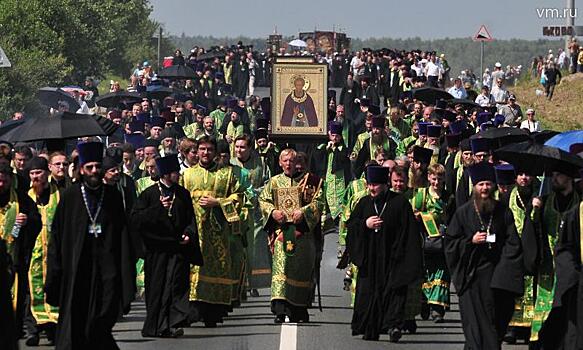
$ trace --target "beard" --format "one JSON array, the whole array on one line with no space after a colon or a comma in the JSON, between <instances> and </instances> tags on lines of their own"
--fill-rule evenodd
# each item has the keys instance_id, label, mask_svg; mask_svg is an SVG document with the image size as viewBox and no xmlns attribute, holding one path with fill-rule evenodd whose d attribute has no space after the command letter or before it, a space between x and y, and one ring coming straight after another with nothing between
<instances>
[{"instance_id":1,"label":"beard","mask_svg":"<svg viewBox=\"0 0 583 350\"><path fill-rule=\"evenodd\" d=\"M426 187L427 183L426 182L427 178L427 174L426 169L425 171L423 167L415 169L412 169L412 178L411 176L412 181L412 185L416 188Z\"/></svg>"},{"instance_id":2,"label":"beard","mask_svg":"<svg viewBox=\"0 0 583 350\"><path fill-rule=\"evenodd\" d=\"M479 212L483 214L489 214L493 212L496 206L497 202L492 196L493 191L491 191L488 197L484 198L482 198L480 194L476 192L475 191L472 195L477 207Z\"/></svg>"},{"instance_id":3,"label":"beard","mask_svg":"<svg viewBox=\"0 0 583 350\"><path fill-rule=\"evenodd\" d=\"M34 181L30 184L33 189L36 195L41 195L46 187L46 183L43 183L39 181Z\"/></svg>"},{"instance_id":4,"label":"beard","mask_svg":"<svg viewBox=\"0 0 583 350\"><path fill-rule=\"evenodd\" d=\"M82 180L86 183L89 188L95 189L99 187L102 183L102 176L101 174L95 175L88 175L82 174Z\"/></svg>"},{"instance_id":5,"label":"beard","mask_svg":"<svg viewBox=\"0 0 583 350\"><path fill-rule=\"evenodd\" d=\"M372 142L375 144L380 145L382 143L383 139L383 135L381 134L372 134L371 137Z\"/></svg>"}]
</instances>

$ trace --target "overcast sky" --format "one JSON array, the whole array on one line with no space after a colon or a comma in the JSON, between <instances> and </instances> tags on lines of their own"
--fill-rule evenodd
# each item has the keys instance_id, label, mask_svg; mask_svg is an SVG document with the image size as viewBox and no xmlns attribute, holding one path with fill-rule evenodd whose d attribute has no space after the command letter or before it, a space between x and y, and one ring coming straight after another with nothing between
<instances>
[{"instance_id":1,"label":"overcast sky","mask_svg":"<svg viewBox=\"0 0 583 350\"><path fill-rule=\"evenodd\" d=\"M544 8L558 8L562 12L567 5L567 0L421 0L411 1L377 0L334 1L328 0L256 0L244 1L208 0L150 0L154 8L152 17L163 24L166 31L173 34L199 35L221 37L233 37L239 35L254 37L265 37L273 32L275 27L283 35L297 35L298 31L309 31L315 28L322 30L340 29L355 38L384 37L400 38L419 37L426 39L435 39L449 37L471 37L477 32L481 24L485 24L494 38L505 39L513 38L528 39L542 38L542 27L550 25L565 25L566 19L539 18ZM583 7L577 17L583 16ZM583 23L575 19L576 25ZM581 0L575 4L581 6Z\"/></svg>"}]
</instances>

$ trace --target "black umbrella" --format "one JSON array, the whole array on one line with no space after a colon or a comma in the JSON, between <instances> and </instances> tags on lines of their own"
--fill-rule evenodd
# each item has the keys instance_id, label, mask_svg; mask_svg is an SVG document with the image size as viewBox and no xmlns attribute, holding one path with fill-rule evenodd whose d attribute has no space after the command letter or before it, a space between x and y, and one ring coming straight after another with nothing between
<instances>
[{"instance_id":1,"label":"black umbrella","mask_svg":"<svg viewBox=\"0 0 583 350\"><path fill-rule=\"evenodd\" d=\"M140 94L136 92L119 91L117 92L111 92L97 97L95 102L98 106L102 107L111 108L116 107L122 104L127 106L142 101L142 98Z\"/></svg>"},{"instance_id":2,"label":"black umbrella","mask_svg":"<svg viewBox=\"0 0 583 350\"><path fill-rule=\"evenodd\" d=\"M7 140L11 138L14 134L19 132L18 128L28 120L28 118L21 118L23 119L13 120L9 120L2 123L0 127L0 140Z\"/></svg>"},{"instance_id":3,"label":"black umbrella","mask_svg":"<svg viewBox=\"0 0 583 350\"><path fill-rule=\"evenodd\" d=\"M218 57L224 57L226 53L222 50L213 50L200 55L195 59L198 61L212 60Z\"/></svg>"},{"instance_id":4,"label":"black umbrella","mask_svg":"<svg viewBox=\"0 0 583 350\"><path fill-rule=\"evenodd\" d=\"M160 101L169 96L173 93L175 92L175 90L169 87L164 86L160 85L149 85L145 94L149 99L156 99Z\"/></svg>"},{"instance_id":5,"label":"black umbrella","mask_svg":"<svg viewBox=\"0 0 583 350\"><path fill-rule=\"evenodd\" d=\"M184 65L173 65L162 69L158 74L158 78L173 79L195 79L196 75L195 71L189 67Z\"/></svg>"},{"instance_id":6,"label":"black umbrella","mask_svg":"<svg viewBox=\"0 0 583 350\"><path fill-rule=\"evenodd\" d=\"M560 134L560 132L551 130L544 130L540 132L534 132L530 134L531 139L536 143L543 144L550 139L555 136L559 134Z\"/></svg>"},{"instance_id":7,"label":"black umbrella","mask_svg":"<svg viewBox=\"0 0 583 350\"><path fill-rule=\"evenodd\" d=\"M69 106L69 111L77 111L80 107L79 103L68 93L60 88L52 87L42 87L37 92L37 97L42 104L46 106L51 108L58 109L59 107L58 102L62 101L66 102Z\"/></svg>"},{"instance_id":8,"label":"black umbrella","mask_svg":"<svg viewBox=\"0 0 583 350\"><path fill-rule=\"evenodd\" d=\"M491 128L481 131L477 134L474 135L470 138L485 138L490 140L490 143L493 148L496 149L509 144L522 142L525 141L530 140L529 132L525 130L516 128L508 127L502 127L500 128Z\"/></svg>"},{"instance_id":9,"label":"black umbrella","mask_svg":"<svg viewBox=\"0 0 583 350\"><path fill-rule=\"evenodd\" d=\"M30 118L18 127L12 130L10 137L4 140L11 142L25 142L43 140L54 140L67 139L90 136L104 136L109 135L117 129L117 125L105 118L95 115L89 115L64 112L51 117Z\"/></svg>"},{"instance_id":10,"label":"black umbrella","mask_svg":"<svg viewBox=\"0 0 583 350\"><path fill-rule=\"evenodd\" d=\"M413 89L412 92L414 99L420 100L429 104L434 105L437 100L441 99L446 100L450 100L455 98L445 90L432 87L423 87L421 88Z\"/></svg>"},{"instance_id":11,"label":"black umbrella","mask_svg":"<svg viewBox=\"0 0 583 350\"><path fill-rule=\"evenodd\" d=\"M480 105L473 101L468 99L459 99L455 98L448 101L447 102L448 105L453 107L456 105L460 104L465 109L471 109L476 107L480 107Z\"/></svg>"},{"instance_id":12,"label":"black umbrella","mask_svg":"<svg viewBox=\"0 0 583 350\"><path fill-rule=\"evenodd\" d=\"M497 158L505 161L511 164L517 169L526 173L537 176L552 172L557 171L572 177L577 178L580 176L579 169L583 168L583 158L574 155L554 147L546 146L528 141L524 142L508 145L494 152Z\"/></svg>"}]
</instances>

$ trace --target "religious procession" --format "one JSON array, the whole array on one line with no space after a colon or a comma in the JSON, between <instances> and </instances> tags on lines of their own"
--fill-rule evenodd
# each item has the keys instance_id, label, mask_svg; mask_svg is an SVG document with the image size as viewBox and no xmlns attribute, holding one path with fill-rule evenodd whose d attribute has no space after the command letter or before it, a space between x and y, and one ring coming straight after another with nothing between
<instances>
[{"instance_id":1,"label":"religious procession","mask_svg":"<svg viewBox=\"0 0 583 350\"><path fill-rule=\"evenodd\" d=\"M276 325L313 324L313 314L331 312L322 299L321 282L330 271L322 255L333 250L335 268L342 272L335 287L348 296L352 317L343 328L363 348L379 342L404 343L417 332L419 322L433 322L437 328L450 322L454 295L461 319L464 349L489 350L520 342L528 349L583 349L583 313L581 309L583 206L583 130L543 131L532 108L523 112L500 64L496 62L492 88L451 77L446 52L386 49L343 50L332 58L299 50L261 52L262 64L253 48L240 42L227 48L194 48L186 58L179 48L157 68L147 60L137 66L127 81L111 81L108 92L98 90L95 79L87 76L82 86L44 87L35 92L47 115L32 117L19 110L0 125L0 349L47 345L59 349L121 349L112 332L140 305L146 305L140 333L143 339L182 338L195 326L209 332L229 326L235 313L267 293L270 322ZM559 70L549 61L545 74L561 80Z\"/></svg>"}]
</instances>

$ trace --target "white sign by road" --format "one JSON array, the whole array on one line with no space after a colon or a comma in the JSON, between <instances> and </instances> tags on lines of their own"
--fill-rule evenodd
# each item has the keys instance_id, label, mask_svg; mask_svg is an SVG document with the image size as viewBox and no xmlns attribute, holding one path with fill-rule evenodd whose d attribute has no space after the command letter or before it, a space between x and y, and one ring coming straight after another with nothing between
<instances>
[{"instance_id":1,"label":"white sign by road","mask_svg":"<svg viewBox=\"0 0 583 350\"><path fill-rule=\"evenodd\" d=\"M0 68L7 67L5 68L11 67L11 64L8 58L1 47L0 48Z\"/></svg>"}]
</instances>

